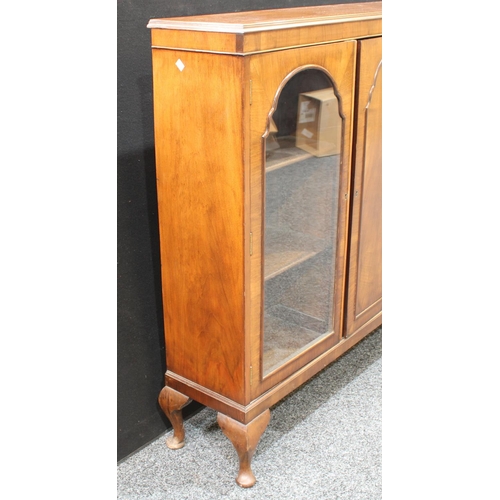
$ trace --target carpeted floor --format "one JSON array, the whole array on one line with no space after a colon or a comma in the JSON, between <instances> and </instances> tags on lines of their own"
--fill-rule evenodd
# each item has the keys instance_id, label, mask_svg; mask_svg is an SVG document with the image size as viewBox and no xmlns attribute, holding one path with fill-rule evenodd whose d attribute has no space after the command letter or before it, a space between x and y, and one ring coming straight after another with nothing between
<instances>
[{"instance_id":1,"label":"carpeted floor","mask_svg":"<svg viewBox=\"0 0 500 500\"><path fill-rule=\"evenodd\" d=\"M186 446L179 450L170 450L165 446L165 434L118 465L118 499L197 499L243 499L318 500L323 499L374 500L382 498L382 328L379 328L336 361L286 398L271 408L271 420L261 439L252 462L252 468L257 479L255 486L249 489L240 488L235 482L238 465L236 451L217 425L215 412L207 407L186 421Z\"/></svg>"}]
</instances>

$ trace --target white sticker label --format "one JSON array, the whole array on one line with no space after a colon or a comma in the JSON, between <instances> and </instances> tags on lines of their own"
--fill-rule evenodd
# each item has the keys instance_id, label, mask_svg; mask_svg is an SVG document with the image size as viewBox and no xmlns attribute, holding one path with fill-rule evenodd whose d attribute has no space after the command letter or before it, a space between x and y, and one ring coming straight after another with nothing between
<instances>
[{"instance_id":1,"label":"white sticker label","mask_svg":"<svg viewBox=\"0 0 500 500\"><path fill-rule=\"evenodd\" d=\"M182 63L181 59L178 59L175 64L181 72L182 72L185 66L183 62Z\"/></svg>"},{"instance_id":2,"label":"white sticker label","mask_svg":"<svg viewBox=\"0 0 500 500\"><path fill-rule=\"evenodd\" d=\"M299 123L304 123L313 122L315 121L316 113L316 107L310 108L309 109L309 105L311 101L303 101L300 106Z\"/></svg>"},{"instance_id":3,"label":"white sticker label","mask_svg":"<svg viewBox=\"0 0 500 500\"><path fill-rule=\"evenodd\" d=\"M301 133L303 135L309 139L311 139L312 138L314 134L305 128L304 128Z\"/></svg>"}]
</instances>

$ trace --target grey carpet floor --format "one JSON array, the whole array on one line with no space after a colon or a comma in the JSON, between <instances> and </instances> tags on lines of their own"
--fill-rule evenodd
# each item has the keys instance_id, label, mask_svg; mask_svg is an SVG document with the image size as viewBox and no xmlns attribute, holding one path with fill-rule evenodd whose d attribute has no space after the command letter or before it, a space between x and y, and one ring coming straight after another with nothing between
<instances>
[{"instance_id":1,"label":"grey carpet floor","mask_svg":"<svg viewBox=\"0 0 500 500\"><path fill-rule=\"evenodd\" d=\"M271 420L259 443L251 465L258 482L250 489L242 489L235 483L238 461L234 448L218 427L215 411L205 408L185 422L186 446L179 450L169 450L165 444L165 434L118 465L118 478L117 498L122 499L293 499L329 499L374 500L382 498L382 328L379 328L312 379L271 408Z\"/></svg>"}]
</instances>

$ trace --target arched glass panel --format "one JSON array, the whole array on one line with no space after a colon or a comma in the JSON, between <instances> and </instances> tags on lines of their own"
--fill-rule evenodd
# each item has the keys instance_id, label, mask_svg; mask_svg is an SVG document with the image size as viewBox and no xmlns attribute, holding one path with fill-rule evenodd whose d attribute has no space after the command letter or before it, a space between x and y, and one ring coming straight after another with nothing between
<instances>
[{"instance_id":1,"label":"arched glass panel","mask_svg":"<svg viewBox=\"0 0 500 500\"><path fill-rule=\"evenodd\" d=\"M342 124L338 101L331 78L321 69L306 69L293 75L281 90L274 113L270 116L268 134L265 140L265 181L264 256L263 372L265 376L333 331L333 286L334 278Z\"/></svg>"}]
</instances>

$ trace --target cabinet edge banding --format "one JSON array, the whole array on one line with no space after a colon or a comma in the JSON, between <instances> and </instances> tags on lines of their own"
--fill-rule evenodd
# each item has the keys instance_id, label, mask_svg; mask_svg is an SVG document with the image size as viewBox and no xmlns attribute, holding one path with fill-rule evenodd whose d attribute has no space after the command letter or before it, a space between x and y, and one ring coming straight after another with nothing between
<instances>
[{"instance_id":1,"label":"cabinet edge banding","mask_svg":"<svg viewBox=\"0 0 500 500\"><path fill-rule=\"evenodd\" d=\"M211 53L221 55L239 56L243 57L266 53L275 52L300 48L324 45L341 42L362 40L382 36L382 33L377 33L362 37L355 37L343 38L325 41L299 45L288 46L285 48L279 47L271 49L266 49L257 51L245 52L239 52L221 51L198 49L194 49L171 46L167 46L151 45L151 49L170 50L182 52Z\"/></svg>"}]
</instances>

